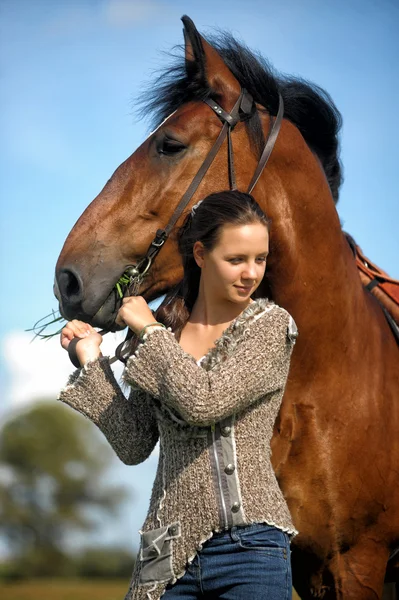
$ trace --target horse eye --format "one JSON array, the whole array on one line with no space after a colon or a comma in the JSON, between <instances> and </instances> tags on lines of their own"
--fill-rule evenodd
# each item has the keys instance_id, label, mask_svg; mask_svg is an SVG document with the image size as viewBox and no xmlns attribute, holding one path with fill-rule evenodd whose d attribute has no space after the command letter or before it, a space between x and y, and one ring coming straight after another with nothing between
<instances>
[{"instance_id":1,"label":"horse eye","mask_svg":"<svg viewBox=\"0 0 399 600\"><path fill-rule=\"evenodd\" d=\"M184 144L176 140L168 138L164 138L158 148L158 153L166 155L175 155L182 151L186 148Z\"/></svg>"}]
</instances>

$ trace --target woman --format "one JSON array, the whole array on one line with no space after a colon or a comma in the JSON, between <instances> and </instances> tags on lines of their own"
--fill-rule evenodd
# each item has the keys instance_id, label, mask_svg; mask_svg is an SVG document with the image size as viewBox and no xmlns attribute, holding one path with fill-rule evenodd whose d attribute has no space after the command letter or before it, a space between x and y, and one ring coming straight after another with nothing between
<instances>
[{"instance_id":1,"label":"woman","mask_svg":"<svg viewBox=\"0 0 399 600\"><path fill-rule=\"evenodd\" d=\"M141 545L127 599L167 600L209 598L232 600L291 599L290 539L296 532L270 463L270 441L285 387L296 330L292 317L283 309L265 299L253 300L254 295L264 276L269 243L268 220L252 197L235 190L210 195L193 208L179 234L179 249L183 258L184 276L182 283L170 292L154 316L142 297L125 298L117 319L119 323L127 325L140 340L125 369L124 379L132 388L129 400L125 400L106 359L100 353L101 336L86 324L74 320L63 329L61 341L65 350L74 337L82 338L75 347L82 367L74 376L59 398L88 417L101 429L121 459L128 464L138 464L149 456L159 438L160 456L148 514L141 533Z\"/></svg>"}]
</instances>

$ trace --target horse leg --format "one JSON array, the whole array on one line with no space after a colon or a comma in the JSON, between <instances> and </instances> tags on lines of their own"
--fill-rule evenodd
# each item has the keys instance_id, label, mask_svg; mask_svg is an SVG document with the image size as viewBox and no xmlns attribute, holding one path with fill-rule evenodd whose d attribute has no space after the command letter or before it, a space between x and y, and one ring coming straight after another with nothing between
<instances>
[{"instance_id":1,"label":"horse leg","mask_svg":"<svg viewBox=\"0 0 399 600\"><path fill-rule=\"evenodd\" d=\"M302 600L382 600L384 579L389 552L375 540L368 538L360 540L356 545L343 552L334 554L330 559L325 558L319 562L315 558L300 552L292 552L293 576L295 588Z\"/></svg>"},{"instance_id":2,"label":"horse leg","mask_svg":"<svg viewBox=\"0 0 399 600\"><path fill-rule=\"evenodd\" d=\"M377 539L368 538L362 539L354 546L349 549L344 553L337 554L330 562L329 569L336 583L336 590L333 595L325 594L325 600L330 600L337 598L344 600L382 600L385 574L389 551L378 543Z\"/></svg>"}]
</instances>

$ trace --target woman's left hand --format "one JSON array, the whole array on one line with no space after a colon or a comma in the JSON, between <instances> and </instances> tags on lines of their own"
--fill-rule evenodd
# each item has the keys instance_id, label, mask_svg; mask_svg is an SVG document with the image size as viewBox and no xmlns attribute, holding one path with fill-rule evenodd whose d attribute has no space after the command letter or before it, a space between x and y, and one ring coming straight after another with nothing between
<instances>
[{"instance_id":1,"label":"woman's left hand","mask_svg":"<svg viewBox=\"0 0 399 600\"><path fill-rule=\"evenodd\" d=\"M154 316L145 300L142 296L134 296L123 298L121 308L120 308L115 322L119 325L127 325L134 333L139 334L146 325L156 322Z\"/></svg>"}]
</instances>

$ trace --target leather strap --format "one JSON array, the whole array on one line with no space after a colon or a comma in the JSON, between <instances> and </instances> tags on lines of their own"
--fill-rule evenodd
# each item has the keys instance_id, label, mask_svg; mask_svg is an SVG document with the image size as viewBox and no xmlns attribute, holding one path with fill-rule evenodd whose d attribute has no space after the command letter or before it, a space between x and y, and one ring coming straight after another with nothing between
<instances>
[{"instance_id":1,"label":"leather strap","mask_svg":"<svg viewBox=\"0 0 399 600\"><path fill-rule=\"evenodd\" d=\"M157 230L156 236L150 245L146 254L135 267L131 267L132 277L132 283L127 287L127 292L131 294L131 287L137 288L142 278L146 273L170 234L184 210L192 198L222 145L226 136L228 137L228 164L230 189L237 189L236 183L231 132L239 121L242 120L242 116L247 117L253 113L255 105L252 96L243 88L230 114L224 110L217 102L210 98L203 100L215 113L222 122L223 126L215 142L177 206L165 228ZM259 179L269 159L275 144L282 122L284 111L284 102L279 93L279 106L276 118L270 120L269 134L263 151L253 177L248 188L248 193L251 193Z\"/></svg>"},{"instance_id":2,"label":"leather strap","mask_svg":"<svg viewBox=\"0 0 399 600\"><path fill-rule=\"evenodd\" d=\"M273 122L270 130L269 128L269 135L257 167L248 188L248 193L251 194L262 173L270 157L279 133L284 113L284 104L282 96L279 93L279 106L277 115ZM271 122L272 124L272 117Z\"/></svg>"},{"instance_id":3,"label":"leather strap","mask_svg":"<svg viewBox=\"0 0 399 600\"><path fill-rule=\"evenodd\" d=\"M68 353L70 360L75 367L77 368L81 368L81 365L79 360L77 356L76 347L77 343L83 338L73 338L70 342L68 346Z\"/></svg>"},{"instance_id":4,"label":"leather strap","mask_svg":"<svg viewBox=\"0 0 399 600\"><path fill-rule=\"evenodd\" d=\"M381 283L380 282L377 278L375 278L369 282L365 287L370 291L371 291L377 286Z\"/></svg>"},{"instance_id":5,"label":"leather strap","mask_svg":"<svg viewBox=\"0 0 399 600\"><path fill-rule=\"evenodd\" d=\"M213 99L209 98L204 100L204 103L208 105L216 114L222 122L227 122L233 129L238 121L237 122L234 114L233 116L233 112L229 113L223 109L220 105L216 103ZM241 95L240 98L241 100Z\"/></svg>"},{"instance_id":6,"label":"leather strap","mask_svg":"<svg viewBox=\"0 0 399 600\"><path fill-rule=\"evenodd\" d=\"M159 229L146 254L135 267L135 277L143 276L143 272L140 271L144 264L146 272L154 259L166 241L181 215L195 193L223 143L227 135L228 137L228 156L229 180L231 189L236 189L236 183L231 135L231 131L241 119L240 112L246 115L251 113L253 105L253 100L251 95L243 88L230 114L228 113L213 100L209 99L203 100L215 113L224 124L215 142L183 196L173 213L168 223L164 229Z\"/></svg>"},{"instance_id":7,"label":"leather strap","mask_svg":"<svg viewBox=\"0 0 399 600\"><path fill-rule=\"evenodd\" d=\"M234 163L234 157L232 141L231 132L231 127L229 127L227 136L228 146L228 162L229 176L229 180L230 190L237 190L236 181Z\"/></svg>"},{"instance_id":8,"label":"leather strap","mask_svg":"<svg viewBox=\"0 0 399 600\"><path fill-rule=\"evenodd\" d=\"M133 269L136 272L131 277L141 277L145 274L139 270L145 265L145 273L166 241L179 218L195 193L202 180L217 154L226 137L229 126L226 121L214 144L205 159L180 201L172 215L168 223L164 229L158 229L155 237L148 249L146 254Z\"/></svg>"},{"instance_id":9,"label":"leather strap","mask_svg":"<svg viewBox=\"0 0 399 600\"><path fill-rule=\"evenodd\" d=\"M230 183L235 182L234 167L233 157L230 133L241 119L240 115L240 111L244 112L242 105L247 112L249 104L252 106L253 100L251 95L243 88L230 114L222 108L213 99L205 99L204 101L215 113L223 123L223 127L217 139L191 183L181 199L167 225L164 230L167 237L169 235L177 221L193 196L206 173L212 163L225 139L226 135L228 136L229 151L229 173Z\"/></svg>"},{"instance_id":10,"label":"leather strap","mask_svg":"<svg viewBox=\"0 0 399 600\"><path fill-rule=\"evenodd\" d=\"M395 321L386 308L380 303L380 305L384 313L386 319L389 325L398 345L399 345L399 326Z\"/></svg>"},{"instance_id":11,"label":"leather strap","mask_svg":"<svg viewBox=\"0 0 399 600\"><path fill-rule=\"evenodd\" d=\"M226 111L212 99L207 99L203 101L212 109L222 122L223 126L215 142L195 176L177 206L165 228L157 230L155 237L149 247L145 256L134 266L127 267L125 271L130 274L130 283L125 290L125 294L135 295L143 278L148 271L154 259L158 254L181 215L193 196L217 154L227 135L228 147L228 163L230 188L237 190L234 165L234 157L231 133L237 123L249 117L257 110L252 97L243 87L239 96L230 114ZM264 169L272 151L278 135L283 117L284 108L283 99L279 93L279 107L277 116L274 120L271 118L268 138L253 177L249 185L248 193L251 193ZM125 362L129 354L126 344L133 334L129 328L125 341L120 344L116 350L116 356L110 359L110 363L120 360ZM76 367L80 366L76 353L76 345L79 339L77 338L69 344L68 352L71 360ZM107 332L103 330L99 332L103 335Z\"/></svg>"},{"instance_id":12,"label":"leather strap","mask_svg":"<svg viewBox=\"0 0 399 600\"><path fill-rule=\"evenodd\" d=\"M195 176L181 199L167 225L164 230L167 237L169 235L177 221L190 201L200 184L203 178L211 165L226 137L229 127L228 121L226 121L215 142Z\"/></svg>"}]
</instances>

